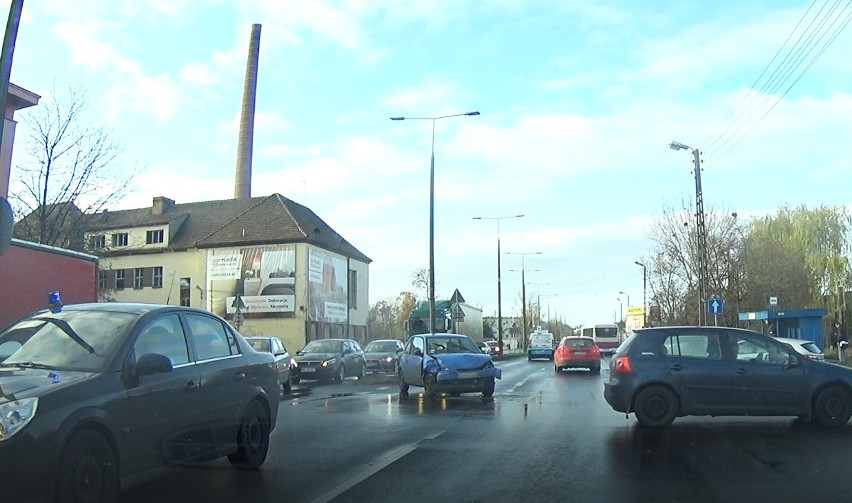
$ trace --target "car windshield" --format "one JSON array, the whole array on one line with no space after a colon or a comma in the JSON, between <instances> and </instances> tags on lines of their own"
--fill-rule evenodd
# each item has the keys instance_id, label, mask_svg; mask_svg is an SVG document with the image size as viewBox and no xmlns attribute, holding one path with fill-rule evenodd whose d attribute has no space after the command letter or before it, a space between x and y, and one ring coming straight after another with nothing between
<instances>
[{"instance_id":1,"label":"car windshield","mask_svg":"<svg viewBox=\"0 0 852 503\"><path fill-rule=\"evenodd\" d=\"M431 354L452 353L474 353L481 354L482 352L470 338L466 337L429 337L427 340L427 353Z\"/></svg>"},{"instance_id":2,"label":"car windshield","mask_svg":"<svg viewBox=\"0 0 852 503\"><path fill-rule=\"evenodd\" d=\"M255 339L247 339L247 341L251 347L257 351L266 352L271 352L270 341L267 339L259 339L253 338Z\"/></svg>"},{"instance_id":3,"label":"car windshield","mask_svg":"<svg viewBox=\"0 0 852 503\"><path fill-rule=\"evenodd\" d=\"M373 341L368 343L364 349L365 352L393 352L400 347L398 344L392 341Z\"/></svg>"},{"instance_id":4,"label":"car windshield","mask_svg":"<svg viewBox=\"0 0 852 503\"><path fill-rule=\"evenodd\" d=\"M302 350L303 353L338 353L342 351L342 341L320 340L316 340L308 343Z\"/></svg>"},{"instance_id":5,"label":"car windshield","mask_svg":"<svg viewBox=\"0 0 852 503\"><path fill-rule=\"evenodd\" d=\"M0 366L38 366L61 370L96 371L102 370L129 329L138 318L134 314L91 310L81 311L68 310L58 313L47 313L39 314L21 321L9 327L0 334Z\"/></svg>"}]
</instances>

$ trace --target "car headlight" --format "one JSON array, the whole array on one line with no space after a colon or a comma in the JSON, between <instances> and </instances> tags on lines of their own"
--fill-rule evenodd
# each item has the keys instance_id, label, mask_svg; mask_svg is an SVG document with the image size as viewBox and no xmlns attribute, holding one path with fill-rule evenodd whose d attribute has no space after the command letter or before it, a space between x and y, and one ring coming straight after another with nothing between
<instances>
[{"instance_id":1,"label":"car headlight","mask_svg":"<svg viewBox=\"0 0 852 503\"><path fill-rule=\"evenodd\" d=\"M290 363L290 364L292 367L296 367L298 366L298 362L294 359L291 358Z\"/></svg>"},{"instance_id":2,"label":"car headlight","mask_svg":"<svg viewBox=\"0 0 852 503\"><path fill-rule=\"evenodd\" d=\"M388 355L385 359L386 362L389 363L393 361L394 360L393 357L389 356Z\"/></svg>"},{"instance_id":3,"label":"car headlight","mask_svg":"<svg viewBox=\"0 0 852 503\"><path fill-rule=\"evenodd\" d=\"M323 367L327 367L335 363L337 358L335 357L333 358L332 358L323 362L322 365Z\"/></svg>"},{"instance_id":4,"label":"car headlight","mask_svg":"<svg viewBox=\"0 0 852 503\"><path fill-rule=\"evenodd\" d=\"M38 402L38 397L33 397L5 403L0 406L0 441L8 439L29 423L35 414Z\"/></svg>"}]
</instances>

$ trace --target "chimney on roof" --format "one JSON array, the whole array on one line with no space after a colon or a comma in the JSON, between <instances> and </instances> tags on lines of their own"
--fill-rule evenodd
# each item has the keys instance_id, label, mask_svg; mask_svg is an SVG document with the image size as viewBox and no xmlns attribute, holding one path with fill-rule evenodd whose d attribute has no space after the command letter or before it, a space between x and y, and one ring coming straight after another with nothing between
<instances>
[{"instance_id":1,"label":"chimney on roof","mask_svg":"<svg viewBox=\"0 0 852 503\"><path fill-rule=\"evenodd\" d=\"M162 215L168 212L175 203L175 201L169 198L161 196L157 196L153 198L152 211L152 215Z\"/></svg>"},{"instance_id":2,"label":"chimney on roof","mask_svg":"<svg viewBox=\"0 0 852 503\"><path fill-rule=\"evenodd\" d=\"M234 199L246 199L251 197L251 177L254 119L259 52L261 24L252 24L244 84L243 99L242 103L234 193Z\"/></svg>"}]
</instances>

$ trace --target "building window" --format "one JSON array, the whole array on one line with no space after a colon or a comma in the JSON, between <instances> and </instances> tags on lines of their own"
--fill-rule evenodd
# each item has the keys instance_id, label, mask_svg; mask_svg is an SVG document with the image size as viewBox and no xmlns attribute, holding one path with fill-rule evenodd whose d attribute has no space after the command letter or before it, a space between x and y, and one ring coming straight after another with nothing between
<instances>
[{"instance_id":1,"label":"building window","mask_svg":"<svg viewBox=\"0 0 852 503\"><path fill-rule=\"evenodd\" d=\"M101 290L106 290L107 286L107 282L106 271L100 270L98 272L98 289Z\"/></svg>"},{"instance_id":2,"label":"building window","mask_svg":"<svg viewBox=\"0 0 852 503\"><path fill-rule=\"evenodd\" d=\"M163 267L153 267L153 288L162 288L163 284Z\"/></svg>"},{"instance_id":3,"label":"building window","mask_svg":"<svg viewBox=\"0 0 852 503\"><path fill-rule=\"evenodd\" d=\"M123 247L128 245L128 233L118 233L112 235L112 247Z\"/></svg>"},{"instance_id":4,"label":"building window","mask_svg":"<svg viewBox=\"0 0 852 503\"><path fill-rule=\"evenodd\" d=\"M353 270L349 270L349 282L348 289L349 309L357 309L357 271Z\"/></svg>"},{"instance_id":5,"label":"building window","mask_svg":"<svg viewBox=\"0 0 852 503\"><path fill-rule=\"evenodd\" d=\"M134 273L134 280L133 289L139 289L143 288L144 272L144 268L135 268Z\"/></svg>"},{"instance_id":6,"label":"building window","mask_svg":"<svg viewBox=\"0 0 852 503\"><path fill-rule=\"evenodd\" d=\"M90 248L93 250L102 249L106 247L105 235L90 236Z\"/></svg>"},{"instance_id":7,"label":"building window","mask_svg":"<svg viewBox=\"0 0 852 503\"><path fill-rule=\"evenodd\" d=\"M116 284L116 288L117 290L121 290L125 288L125 271L123 270L119 270L115 272Z\"/></svg>"},{"instance_id":8,"label":"building window","mask_svg":"<svg viewBox=\"0 0 852 503\"><path fill-rule=\"evenodd\" d=\"M190 306L191 304L190 293L191 295L191 278L180 278L180 306Z\"/></svg>"},{"instance_id":9,"label":"building window","mask_svg":"<svg viewBox=\"0 0 852 503\"><path fill-rule=\"evenodd\" d=\"M146 244L154 244L163 243L164 239L164 231L162 229L158 230L146 231Z\"/></svg>"}]
</instances>

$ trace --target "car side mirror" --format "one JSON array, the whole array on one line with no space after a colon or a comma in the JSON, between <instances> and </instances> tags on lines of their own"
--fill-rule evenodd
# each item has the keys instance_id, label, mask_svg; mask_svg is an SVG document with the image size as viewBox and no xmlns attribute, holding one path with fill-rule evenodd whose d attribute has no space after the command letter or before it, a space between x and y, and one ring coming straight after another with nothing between
<instances>
[{"instance_id":1,"label":"car side mirror","mask_svg":"<svg viewBox=\"0 0 852 503\"><path fill-rule=\"evenodd\" d=\"M799 365L799 361L796 355L790 354L787 359L783 365L783 369L788 369L796 367Z\"/></svg>"},{"instance_id":2,"label":"car side mirror","mask_svg":"<svg viewBox=\"0 0 852 503\"><path fill-rule=\"evenodd\" d=\"M350 354L354 351L350 348L346 348L343 350L343 354Z\"/></svg>"},{"instance_id":3,"label":"car side mirror","mask_svg":"<svg viewBox=\"0 0 852 503\"><path fill-rule=\"evenodd\" d=\"M423 356L423 355L422 351L418 348L416 348L415 350L414 348L413 354L416 356Z\"/></svg>"},{"instance_id":4,"label":"car side mirror","mask_svg":"<svg viewBox=\"0 0 852 503\"><path fill-rule=\"evenodd\" d=\"M167 357L163 355L155 353L146 353L139 358L136 364L135 375L138 377L172 372L173 366L171 360Z\"/></svg>"}]
</instances>

